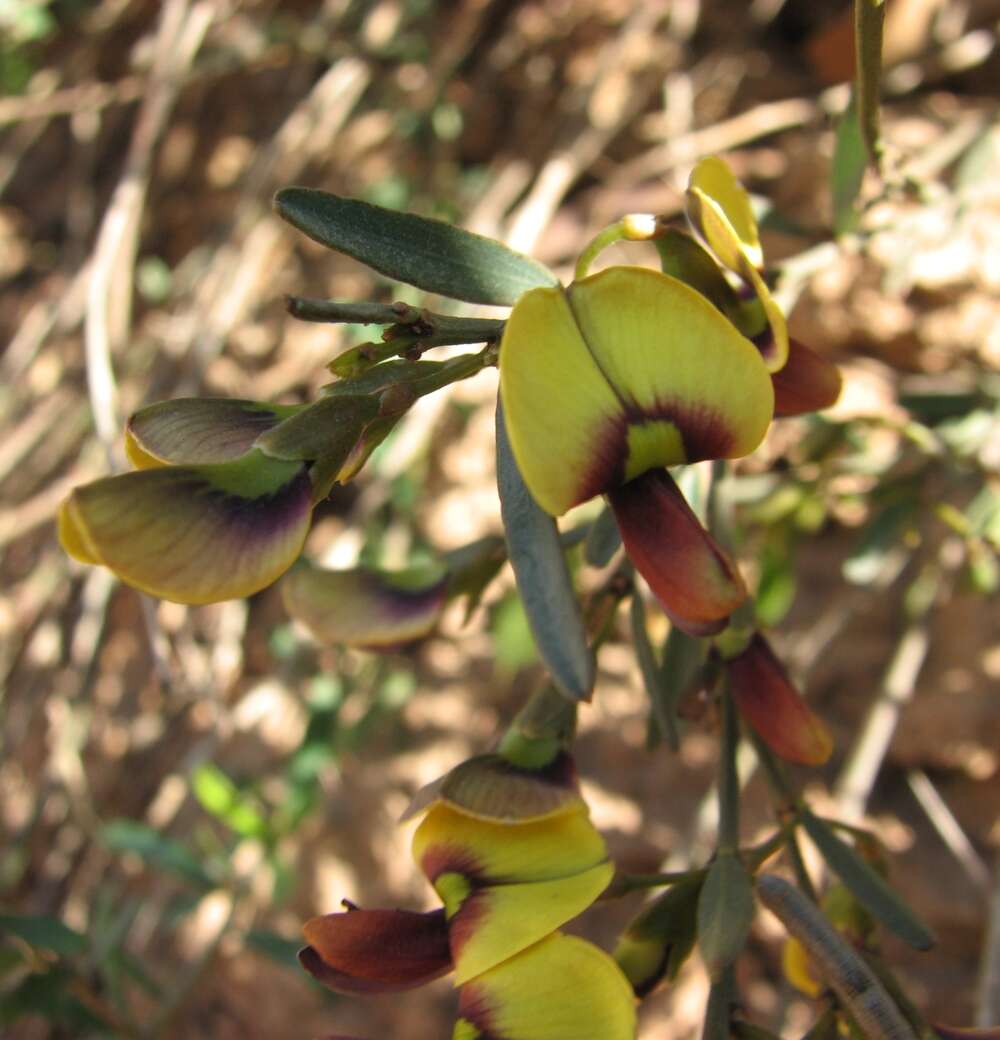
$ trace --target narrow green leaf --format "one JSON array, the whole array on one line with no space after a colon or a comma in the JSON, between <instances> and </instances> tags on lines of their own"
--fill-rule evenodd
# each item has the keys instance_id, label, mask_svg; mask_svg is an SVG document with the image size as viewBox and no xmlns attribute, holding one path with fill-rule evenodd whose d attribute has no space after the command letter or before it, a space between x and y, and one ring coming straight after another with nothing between
<instances>
[{"instance_id":1,"label":"narrow green leaf","mask_svg":"<svg viewBox=\"0 0 1000 1040\"><path fill-rule=\"evenodd\" d=\"M0 915L0 932L18 937L33 946L52 951L63 956L72 956L84 952L88 945L86 937L72 929L57 918L49 915L5 915Z\"/></svg>"},{"instance_id":2,"label":"narrow green leaf","mask_svg":"<svg viewBox=\"0 0 1000 1040\"><path fill-rule=\"evenodd\" d=\"M293 940L266 929L251 929L244 936L246 946L266 956L279 965L294 970L298 968L297 954L304 944L301 939Z\"/></svg>"},{"instance_id":3,"label":"narrow green leaf","mask_svg":"<svg viewBox=\"0 0 1000 1040\"><path fill-rule=\"evenodd\" d=\"M631 632L636 658L656 723L661 735L675 751L679 746L679 737L673 705L663 681L663 673L650 641L647 628L645 606L638 592L634 592L631 598L630 614Z\"/></svg>"},{"instance_id":4,"label":"narrow green leaf","mask_svg":"<svg viewBox=\"0 0 1000 1040\"><path fill-rule=\"evenodd\" d=\"M498 491L509 556L527 617L540 655L561 692L572 700L589 700L595 679L594 659L588 644L580 606L573 589L557 524L533 499L518 469L508 439L501 406L498 399L496 419L497 467Z\"/></svg>"},{"instance_id":5,"label":"narrow green leaf","mask_svg":"<svg viewBox=\"0 0 1000 1040\"><path fill-rule=\"evenodd\" d=\"M706 651L705 641L688 635L673 625L664 646L661 661L661 678L658 688L661 692L661 698L653 704L654 712L665 739L674 751L679 748L679 735L677 707L684 695L689 689L703 663Z\"/></svg>"},{"instance_id":6,"label":"narrow green leaf","mask_svg":"<svg viewBox=\"0 0 1000 1040\"><path fill-rule=\"evenodd\" d=\"M849 845L839 838L828 825L806 809L799 816L807 833L830 867L861 904L892 932L915 948L925 950L934 945L935 937L931 931L902 900L880 875Z\"/></svg>"},{"instance_id":7,"label":"narrow green leaf","mask_svg":"<svg viewBox=\"0 0 1000 1040\"><path fill-rule=\"evenodd\" d=\"M192 790L200 805L235 832L246 837L261 837L266 831L266 823L254 804L221 769L209 762L195 769L191 778Z\"/></svg>"},{"instance_id":8,"label":"narrow green leaf","mask_svg":"<svg viewBox=\"0 0 1000 1040\"><path fill-rule=\"evenodd\" d=\"M856 89L858 113L861 133L870 163L875 169L879 168L882 149L880 135L879 102L881 81L883 29L885 10L884 0L855 0Z\"/></svg>"},{"instance_id":9,"label":"narrow green leaf","mask_svg":"<svg viewBox=\"0 0 1000 1040\"><path fill-rule=\"evenodd\" d=\"M584 559L590 566L602 568L608 565L622 543L613 510L606 504L588 529L584 542Z\"/></svg>"},{"instance_id":10,"label":"narrow green leaf","mask_svg":"<svg viewBox=\"0 0 1000 1040\"><path fill-rule=\"evenodd\" d=\"M117 852L130 852L136 854L152 867L171 873L202 888L212 888L215 883L211 875L186 846L161 834L152 827L137 821L126 819L120 819L109 822L102 828L101 837L105 845Z\"/></svg>"},{"instance_id":11,"label":"narrow green leaf","mask_svg":"<svg viewBox=\"0 0 1000 1040\"><path fill-rule=\"evenodd\" d=\"M710 866L698 902L698 942L701 955L712 978L717 979L725 968L735 960L745 945L754 914L753 886L749 875L736 853L722 851Z\"/></svg>"},{"instance_id":12,"label":"narrow green leaf","mask_svg":"<svg viewBox=\"0 0 1000 1040\"><path fill-rule=\"evenodd\" d=\"M855 95L852 91L850 102L838 122L831 171L831 188L835 233L840 236L854 230L858 220L858 213L855 203L859 194L868 160Z\"/></svg>"},{"instance_id":13,"label":"narrow green leaf","mask_svg":"<svg viewBox=\"0 0 1000 1040\"><path fill-rule=\"evenodd\" d=\"M477 235L446 223L307 188L291 187L277 193L274 203L277 213L285 220L324 246L349 255L392 279L432 292L474 303L510 306L528 289L559 284L555 276L542 265L492 239Z\"/></svg>"}]
</instances>

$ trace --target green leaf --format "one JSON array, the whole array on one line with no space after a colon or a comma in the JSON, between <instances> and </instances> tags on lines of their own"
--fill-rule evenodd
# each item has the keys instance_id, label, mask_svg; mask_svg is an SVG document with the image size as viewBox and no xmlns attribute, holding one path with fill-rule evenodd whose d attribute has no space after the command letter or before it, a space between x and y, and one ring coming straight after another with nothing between
<instances>
[{"instance_id":1,"label":"green leaf","mask_svg":"<svg viewBox=\"0 0 1000 1040\"><path fill-rule=\"evenodd\" d=\"M535 501L524 482L513 455L506 432L501 405L498 400L496 419L497 463L498 488L508 552L524 607L539 653L560 691L572 700L590 700L595 678L594 659L588 644L580 606L573 589L557 524Z\"/></svg>"},{"instance_id":2,"label":"green leaf","mask_svg":"<svg viewBox=\"0 0 1000 1040\"><path fill-rule=\"evenodd\" d=\"M807 810L802 810L800 820L807 833L830 867L859 902L876 918L892 932L915 948L925 950L933 946L936 940L932 932L901 899L878 873L849 845L839 838L827 824Z\"/></svg>"},{"instance_id":3,"label":"green leaf","mask_svg":"<svg viewBox=\"0 0 1000 1040\"><path fill-rule=\"evenodd\" d=\"M698 901L698 942L701 955L712 978L718 979L723 970L736 959L745 945L754 914L754 899L751 878L736 853L722 851L710 866Z\"/></svg>"},{"instance_id":4,"label":"green leaf","mask_svg":"<svg viewBox=\"0 0 1000 1040\"><path fill-rule=\"evenodd\" d=\"M835 147L831 169L831 192L832 196L835 234L842 235L850 232L856 227L859 215L855 203L861 188L868 159L860 122L854 93L837 126Z\"/></svg>"},{"instance_id":5,"label":"green leaf","mask_svg":"<svg viewBox=\"0 0 1000 1040\"><path fill-rule=\"evenodd\" d=\"M584 559L590 566L602 568L608 565L622 543L613 510L606 504L589 527L584 542Z\"/></svg>"},{"instance_id":6,"label":"green leaf","mask_svg":"<svg viewBox=\"0 0 1000 1040\"><path fill-rule=\"evenodd\" d=\"M266 831L266 822L251 801L222 770L209 762L195 769L191 779L193 793L204 808L238 834L248 837L262 837Z\"/></svg>"},{"instance_id":7,"label":"green leaf","mask_svg":"<svg viewBox=\"0 0 1000 1040\"><path fill-rule=\"evenodd\" d=\"M431 292L474 303L510 306L528 289L559 284L555 276L544 266L496 241L438 221L307 188L291 187L278 192L274 202L278 215L319 243L357 259L388 277Z\"/></svg>"},{"instance_id":8,"label":"green leaf","mask_svg":"<svg viewBox=\"0 0 1000 1040\"><path fill-rule=\"evenodd\" d=\"M868 524L860 541L842 566L843 574L847 581L857 585L867 585L876 581L889 567L898 563L904 554L908 554L903 537L906 527L914 515L916 502L907 497L891 502L880 510Z\"/></svg>"},{"instance_id":9,"label":"green leaf","mask_svg":"<svg viewBox=\"0 0 1000 1040\"><path fill-rule=\"evenodd\" d=\"M664 646L661 664L661 679L658 685L660 696L653 704L654 714L664 736L674 751L679 747L677 707L682 697L689 689L704 660L706 649L705 640L687 635L674 625L670 631Z\"/></svg>"},{"instance_id":10,"label":"green leaf","mask_svg":"<svg viewBox=\"0 0 1000 1040\"><path fill-rule=\"evenodd\" d=\"M266 956L281 966L292 969L298 969L297 953L304 945L304 940L291 940L275 932L264 929L251 929L244 936L246 946Z\"/></svg>"},{"instance_id":11,"label":"green leaf","mask_svg":"<svg viewBox=\"0 0 1000 1040\"><path fill-rule=\"evenodd\" d=\"M178 841L166 837L150 826L134 820L118 819L108 823L101 829L101 838L110 849L120 852L130 852L136 854L152 867L174 874L199 887L207 889L214 887L215 882L210 874L189 849Z\"/></svg>"},{"instance_id":12,"label":"green leaf","mask_svg":"<svg viewBox=\"0 0 1000 1040\"><path fill-rule=\"evenodd\" d=\"M879 120L879 99L881 83L883 27L885 14L885 0L855 0L855 11L856 89L858 114L861 133L870 162L874 169L879 169L882 150Z\"/></svg>"},{"instance_id":13,"label":"green leaf","mask_svg":"<svg viewBox=\"0 0 1000 1040\"><path fill-rule=\"evenodd\" d=\"M89 947L86 937L67 926L59 919L49 915L5 915L0 915L0 933L16 936L33 946L49 950L66 957L80 954Z\"/></svg>"},{"instance_id":14,"label":"green leaf","mask_svg":"<svg viewBox=\"0 0 1000 1040\"><path fill-rule=\"evenodd\" d=\"M676 716L664 685L662 671L649 638L646 622L645 606L638 592L634 592L631 598L630 614L631 632L636 658L657 726L662 736L674 751L679 748L679 736L677 731Z\"/></svg>"}]
</instances>

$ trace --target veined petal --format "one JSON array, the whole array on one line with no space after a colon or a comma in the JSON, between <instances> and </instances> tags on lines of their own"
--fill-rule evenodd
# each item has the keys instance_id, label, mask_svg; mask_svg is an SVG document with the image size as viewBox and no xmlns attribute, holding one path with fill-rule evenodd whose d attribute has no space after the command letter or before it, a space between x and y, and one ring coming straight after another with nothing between
<instances>
[{"instance_id":1,"label":"veined petal","mask_svg":"<svg viewBox=\"0 0 1000 1040\"><path fill-rule=\"evenodd\" d=\"M603 839L590 820L585 807L577 811L526 823L499 823L480 820L439 803L431 807L413 836L413 857L432 884L443 875L457 875L476 885L521 883L566 878L591 868L607 859L607 850Z\"/></svg>"},{"instance_id":2,"label":"veined petal","mask_svg":"<svg viewBox=\"0 0 1000 1040\"><path fill-rule=\"evenodd\" d=\"M841 375L836 365L793 338L789 343L789 353L785 365L771 375L775 393L775 416L780 417L797 415L829 407L838 399L842 385Z\"/></svg>"},{"instance_id":3,"label":"veined petal","mask_svg":"<svg viewBox=\"0 0 1000 1040\"><path fill-rule=\"evenodd\" d=\"M455 967L455 984L460 985L534 944L587 909L605 889L614 875L614 867L606 862L569 877L546 881L478 887L472 889L448 920L451 951Z\"/></svg>"},{"instance_id":4,"label":"veined petal","mask_svg":"<svg viewBox=\"0 0 1000 1040\"><path fill-rule=\"evenodd\" d=\"M84 562L106 565L123 581L153 595L183 603L201 604L250 595L275 581L298 557L309 528L311 513L311 485L304 467L296 463L278 462L253 451L237 461L214 465L154 468L105 478L74 490L59 509L59 536L66 551Z\"/></svg>"},{"instance_id":5,"label":"veined petal","mask_svg":"<svg viewBox=\"0 0 1000 1040\"><path fill-rule=\"evenodd\" d=\"M400 910L375 910L353 909L310 919L302 929L309 946L299 953L301 965L321 982L338 992L351 993L371 993L397 991L419 986L448 972L452 965L444 910L422 913Z\"/></svg>"},{"instance_id":6,"label":"veined petal","mask_svg":"<svg viewBox=\"0 0 1000 1040\"><path fill-rule=\"evenodd\" d=\"M519 468L533 496L551 515L558 515L601 492L606 486L621 479L625 452L623 406L587 348L563 290L544 288L530 291L519 299L506 324L500 351L500 384L508 435Z\"/></svg>"},{"instance_id":7,"label":"veined petal","mask_svg":"<svg viewBox=\"0 0 1000 1040\"><path fill-rule=\"evenodd\" d=\"M177 465L217 464L235 460L249 451L259 436L299 410L299 406L275 405L256 401L219 398L186 398L159 402L143 408L131 416L126 427L126 451L135 468L142 469L172 464Z\"/></svg>"},{"instance_id":8,"label":"veined petal","mask_svg":"<svg viewBox=\"0 0 1000 1040\"><path fill-rule=\"evenodd\" d=\"M464 985L459 993L459 1019L452 1040L634 1040L636 1025L635 1001L626 979L610 957L597 947L581 939L556 933Z\"/></svg>"},{"instance_id":9,"label":"veined petal","mask_svg":"<svg viewBox=\"0 0 1000 1040\"><path fill-rule=\"evenodd\" d=\"M736 564L703 527L666 470L654 470L610 492L609 496L627 553L672 621L686 633L699 636L721 631L731 613L746 599L747 591Z\"/></svg>"},{"instance_id":10,"label":"veined petal","mask_svg":"<svg viewBox=\"0 0 1000 1040\"><path fill-rule=\"evenodd\" d=\"M732 697L741 715L764 742L778 755L791 761L809 765L821 765L828 759L833 749L832 739L825 725L806 705L767 642L760 634L755 634L744 651L726 662Z\"/></svg>"},{"instance_id":11,"label":"veined petal","mask_svg":"<svg viewBox=\"0 0 1000 1040\"><path fill-rule=\"evenodd\" d=\"M303 622L320 642L337 643L372 649L393 649L425 636L434 628L446 603L448 578L438 572L385 572L362 568L346 570L325 570L304 564L286 576L281 585L282 597L289 614Z\"/></svg>"},{"instance_id":12,"label":"veined petal","mask_svg":"<svg viewBox=\"0 0 1000 1040\"><path fill-rule=\"evenodd\" d=\"M715 156L709 156L699 161L690 175L687 196L689 218L715 254L725 266L738 273L744 274L748 267L760 269L764 263L756 221L748 194L723 160Z\"/></svg>"},{"instance_id":13,"label":"veined petal","mask_svg":"<svg viewBox=\"0 0 1000 1040\"><path fill-rule=\"evenodd\" d=\"M628 456L623 476L626 481L654 467L675 465L710 458L736 458L750 453L760 444L773 414L773 390L759 351L703 296L675 278L641 267L612 267L571 285L567 292L574 316L590 353L625 406L628 427Z\"/></svg>"},{"instance_id":14,"label":"veined petal","mask_svg":"<svg viewBox=\"0 0 1000 1040\"><path fill-rule=\"evenodd\" d=\"M560 752L550 763L539 769L529 769L517 766L500 754L479 755L461 763L444 776L418 791L402 819L412 819L439 802L458 812L484 821L514 824L540 821L584 808L572 760L566 752Z\"/></svg>"}]
</instances>

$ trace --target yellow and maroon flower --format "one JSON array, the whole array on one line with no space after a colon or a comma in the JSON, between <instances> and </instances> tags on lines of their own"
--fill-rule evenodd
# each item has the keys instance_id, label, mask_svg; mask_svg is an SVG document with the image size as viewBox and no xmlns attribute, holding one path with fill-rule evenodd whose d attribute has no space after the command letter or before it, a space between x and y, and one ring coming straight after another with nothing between
<instances>
[{"instance_id":1,"label":"yellow and maroon flower","mask_svg":"<svg viewBox=\"0 0 1000 1040\"><path fill-rule=\"evenodd\" d=\"M180 466L164 465L101 479L74 490L59 509L59 537L65 550L81 562L106 566L125 582L160 598L199 605L249 595L274 582L299 556L310 525L313 489L304 464L275 460L253 450L232 461Z\"/></svg>"},{"instance_id":2,"label":"yellow and maroon flower","mask_svg":"<svg viewBox=\"0 0 1000 1040\"><path fill-rule=\"evenodd\" d=\"M735 458L753 451L764 437L775 407L770 375L758 350L704 296L674 277L640 267L613 267L561 289L535 289L521 297L508 320L500 350L500 383L511 446L530 492L544 509L556 516L598 494L608 493L629 554L675 624L696 635L718 631L747 594L735 565L698 522L663 468L706 459Z\"/></svg>"},{"instance_id":3,"label":"yellow and maroon flower","mask_svg":"<svg viewBox=\"0 0 1000 1040\"><path fill-rule=\"evenodd\" d=\"M414 857L444 903L457 985L466 982L535 943L586 909L604 890L614 874L603 839L591 823L585 803L579 797L564 755L545 770L532 771L498 763L495 755L467 763L459 778L432 791L430 805L420 803L417 811L425 814L413 838ZM521 792L537 783L538 797L518 797L487 793L508 783Z\"/></svg>"},{"instance_id":4,"label":"yellow and maroon flower","mask_svg":"<svg viewBox=\"0 0 1000 1040\"><path fill-rule=\"evenodd\" d=\"M453 1040L633 1040L636 1028L635 1000L630 985L614 961L600 949L582 939L555 932L461 986L459 998L459 1018L453 1033Z\"/></svg>"},{"instance_id":5,"label":"yellow and maroon flower","mask_svg":"<svg viewBox=\"0 0 1000 1040\"><path fill-rule=\"evenodd\" d=\"M726 315L761 351L774 382L776 416L795 415L827 407L835 402L840 393L841 383L838 368L805 345L789 337L785 319L764 278L764 257L750 199L725 162L713 155L700 160L691 174L687 194L687 215L695 229L721 263L749 288L749 297L722 288L705 294L715 301L723 298ZM712 277L699 268L700 277Z\"/></svg>"},{"instance_id":6,"label":"yellow and maroon flower","mask_svg":"<svg viewBox=\"0 0 1000 1040\"><path fill-rule=\"evenodd\" d=\"M725 661L733 701L744 720L770 749L786 760L808 765L822 765L832 753L833 743L825 724L808 708L765 638L757 632L742 650Z\"/></svg>"}]
</instances>

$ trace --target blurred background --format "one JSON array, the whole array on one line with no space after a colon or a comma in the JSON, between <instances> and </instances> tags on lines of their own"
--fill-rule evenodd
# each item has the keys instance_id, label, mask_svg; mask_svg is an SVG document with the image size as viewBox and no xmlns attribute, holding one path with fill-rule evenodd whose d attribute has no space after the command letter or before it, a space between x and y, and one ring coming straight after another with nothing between
<instances>
[{"instance_id":1,"label":"blurred background","mask_svg":"<svg viewBox=\"0 0 1000 1040\"><path fill-rule=\"evenodd\" d=\"M588 236L627 211L680 214L688 170L702 154L723 153L759 203L768 262L780 263L793 334L843 366L842 403L822 417L782 422L733 480L744 562L777 645L838 741L833 762L799 777L815 807L874 827L892 853L891 880L939 933L938 949L918 955L887 939L886 955L931 1018L966 1024L998 1011L998 895L1000 700L996 551L1000 540L1000 134L997 0L888 0L884 121L890 187L865 181L858 214L840 203L834 139L853 67L850 4L727 0L367 0L3 0L0 4L0 709L0 1033L12 1037L268 1038L346 1033L403 1040L450 1035L453 998L448 982L374 1001L333 997L294 965L301 921L350 899L364 906L434 906L396 819L417 787L491 742L539 679L535 652L506 570L468 621L456 608L424 644L388 657L318 646L285 616L274 588L247 600L194 609L145 600L101 570L80 568L58 549L53 515L70 488L126 466L119 433L129 412L153 400L193 394L304 402L330 377L323 366L365 330L298 322L285 315L283 295L426 302L284 227L269 210L273 191L294 182L458 222L533 254L566 277ZM500 530L491 452L495 372L420 402L360 476L319 509L308 552L328 564L400 566ZM595 704L583 712L577 758L594 815L622 869L645 872L702 862L713 846L714 719L694 697L680 753L647 746L648 710L623 618L604 653ZM761 915L739 973L748 1016L791 1038L806 1032L814 1012L781 978L779 926ZM640 1038L699 1036L707 980L695 958L676 983L643 1003ZM767 789L748 767L744 839L763 836L772 817ZM594 907L579 927L609 945L637 902ZM654 263L655 254L639 244L609 251L608 262Z\"/></svg>"}]
</instances>

